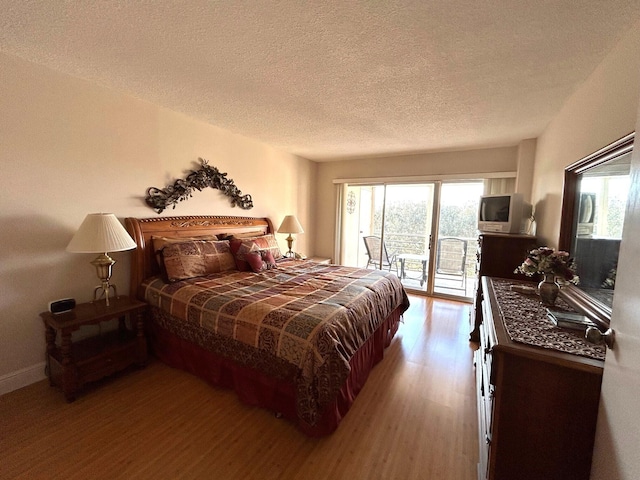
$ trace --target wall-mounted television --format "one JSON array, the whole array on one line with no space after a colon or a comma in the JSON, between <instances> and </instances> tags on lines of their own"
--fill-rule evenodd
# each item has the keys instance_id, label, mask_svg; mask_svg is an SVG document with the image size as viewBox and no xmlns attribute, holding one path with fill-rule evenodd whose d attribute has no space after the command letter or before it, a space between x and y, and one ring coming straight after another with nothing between
<instances>
[{"instance_id":1,"label":"wall-mounted television","mask_svg":"<svg viewBox=\"0 0 640 480\"><path fill-rule=\"evenodd\" d=\"M522 194L518 193L507 194L485 195L480 198L478 214L478 229L482 232L509 233L520 233L524 231L524 220L530 215L529 206L523 200Z\"/></svg>"}]
</instances>

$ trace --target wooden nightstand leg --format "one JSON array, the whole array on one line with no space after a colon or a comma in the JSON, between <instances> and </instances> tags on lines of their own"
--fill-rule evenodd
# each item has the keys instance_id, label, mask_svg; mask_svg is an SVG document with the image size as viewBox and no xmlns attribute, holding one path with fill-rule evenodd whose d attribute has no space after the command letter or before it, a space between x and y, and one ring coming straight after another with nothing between
<instances>
[{"instance_id":1,"label":"wooden nightstand leg","mask_svg":"<svg viewBox=\"0 0 640 480\"><path fill-rule=\"evenodd\" d=\"M146 365L147 359L147 345L145 333L144 328L144 311L138 310L135 315L136 330L137 334L138 366L142 367Z\"/></svg>"},{"instance_id":2,"label":"wooden nightstand leg","mask_svg":"<svg viewBox=\"0 0 640 480\"><path fill-rule=\"evenodd\" d=\"M52 376L50 358L53 354L55 350L56 330L48 325L45 325L46 351L46 374L48 377L50 386L53 386L54 384Z\"/></svg>"},{"instance_id":3,"label":"wooden nightstand leg","mask_svg":"<svg viewBox=\"0 0 640 480\"><path fill-rule=\"evenodd\" d=\"M75 395L77 387L75 368L72 361L71 354L71 348L72 344L71 339L71 333L63 333L61 339L62 368L63 368L62 388L67 401L71 402L75 400Z\"/></svg>"}]
</instances>

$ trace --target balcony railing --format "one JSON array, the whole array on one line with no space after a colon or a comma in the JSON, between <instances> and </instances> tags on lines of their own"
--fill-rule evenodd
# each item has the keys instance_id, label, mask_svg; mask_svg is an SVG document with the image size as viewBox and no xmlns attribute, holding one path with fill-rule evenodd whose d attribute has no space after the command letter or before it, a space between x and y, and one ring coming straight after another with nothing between
<instances>
[{"instance_id":1,"label":"balcony railing","mask_svg":"<svg viewBox=\"0 0 640 480\"><path fill-rule=\"evenodd\" d=\"M408 254L429 255L428 242L428 237L416 234L390 233L385 233L385 243L389 256L396 254ZM457 237L467 240L467 251L465 267L466 277L472 277L475 275L475 266L474 262L477 245L477 238ZM405 265L405 270L420 271L422 267L421 262L407 259ZM372 235L381 235L377 232Z\"/></svg>"}]
</instances>

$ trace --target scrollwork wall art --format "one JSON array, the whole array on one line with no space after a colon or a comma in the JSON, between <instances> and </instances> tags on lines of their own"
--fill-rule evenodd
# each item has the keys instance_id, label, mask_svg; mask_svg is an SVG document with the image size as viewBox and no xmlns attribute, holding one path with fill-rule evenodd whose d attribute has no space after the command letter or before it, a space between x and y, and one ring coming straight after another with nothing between
<instances>
[{"instance_id":1,"label":"scrollwork wall art","mask_svg":"<svg viewBox=\"0 0 640 480\"><path fill-rule=\"evenodd\" d=\"M147 195L145 199L146 204L153 209L159 214L163 211L170 205L175 209L177 203L190 198L195 190L200 191L207 187L215 188L231 198L231 205L239 207L246 210L253 208L252 198L250 194L243 195L242 193L234 183L232 179L227 179L227 173L222 173L215 167L209 165L207 160L199 158L201 165L200 169L191 171L185 178L176 180L173 185L170 185L163 189L152 187L147 188Z\"/></svg>"}]
</instances>

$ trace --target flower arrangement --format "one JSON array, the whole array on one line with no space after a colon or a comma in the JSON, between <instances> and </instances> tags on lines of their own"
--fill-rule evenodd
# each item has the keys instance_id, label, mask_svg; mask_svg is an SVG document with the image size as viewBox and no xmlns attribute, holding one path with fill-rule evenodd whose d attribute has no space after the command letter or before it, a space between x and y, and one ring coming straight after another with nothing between
<instances>
[{"instance_id":1,"label":"flower arrangement","mask_svg":"<svg viewBox=\"0 0 640 480\"><path fill-rule=\"evenodd\" d=\"M557 251L552 248L546 247L540 247L530 251L523 263L515 269L514 273L521 273L528 276L532 276L538 273L547 275L551 274L564 280L576 284L579 282L579 278L576 274L575 262L569 257L569 253L565 251Z\"/></svg>"}]
</instances>

